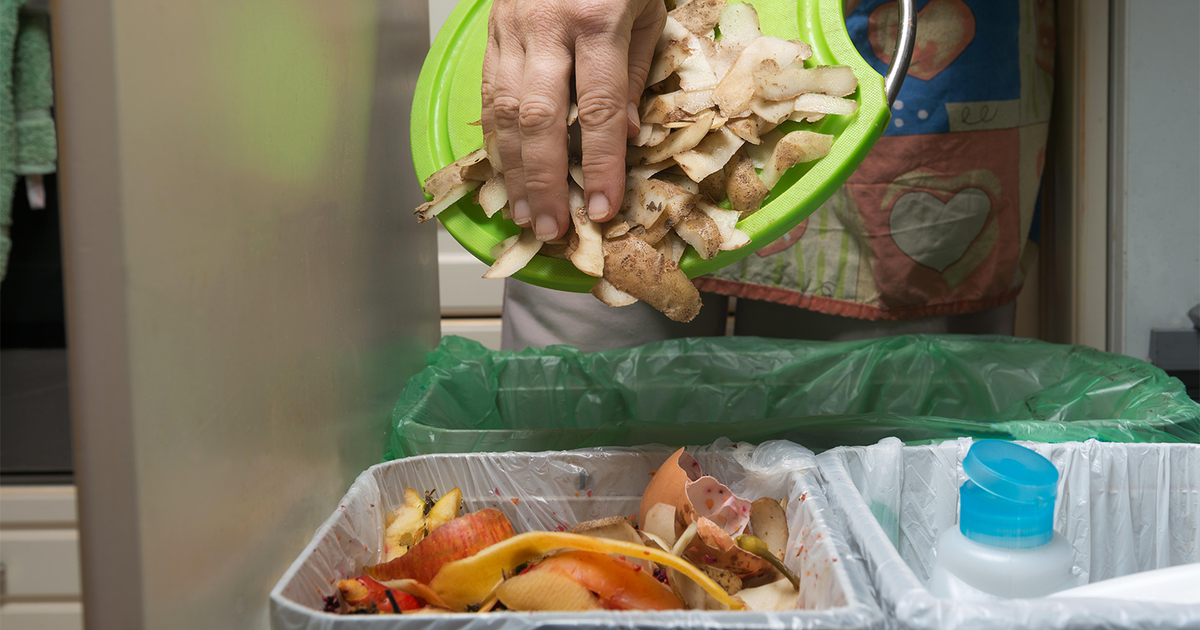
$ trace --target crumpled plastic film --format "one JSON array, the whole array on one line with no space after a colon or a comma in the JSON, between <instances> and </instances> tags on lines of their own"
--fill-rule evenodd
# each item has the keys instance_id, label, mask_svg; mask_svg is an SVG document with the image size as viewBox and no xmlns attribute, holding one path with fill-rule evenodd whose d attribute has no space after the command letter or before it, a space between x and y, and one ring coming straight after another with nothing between
<instances>
[{"instance_id":1,"label":"crumpled plastic film","mask_svg":"<svg viewBox=\"0 0 1200 630\"><path fill-rule=\"evenodd\" d=\"M679 629L736 627L754 629L883 628L885 622L860 563L850 561L848 546L821 491L816 462L811 452L788 442L771 442L756 446L722 440L706 447L689 449L704 469L745 498L786 497L789 538L784 561L803 577L798 602L804 609L769 613L680 611L660 612L513 613L425 615L338 615L322 612L323 598L336 593L336 580L361 575L362 567L379 562L386 513L403 502L403 488L448 490L458 485L469 511L491 507L505 511L517 531L554 530L593 518L635 514L651 474L672 453L671 449L585 449L566 452L457 454L422 456L380 464L362 473L271 593L271 627L277 630L344 630L352 628L389 628L521 630L538 627Z\"/></svg>"},{"instance_id":2,"label":"crumpled plastic film","mask_svg":"<svg viewBox=\"0 0 1200 630\"><path fill-rule=\"evenodd\" d=\"M818 457L829 500L848 533L854 553L863 557L886 613L903 628L914 629L1109 629L1200 628L1200 607L1105 600L1038 598L972 603L935 598L926 587L936 556L937 536L957 524L958 491L965 478L960 465L973 441L965 438L933 445L905 446L892 437L874 446L831 449ZM1200 562L1200 445L1184 444L1115 444L1090 441L1057 444L1021 443L1048 458L1060 472L1054 527L1073 545L1075 566L1069 587L1148 570ZM881 525L893 523L895 538Z\"/></svg>"},{"instance_id":3,"label":"crumpled plastic film","mask_svg":"<svg viewBox=\"0 0 1200 630\"><path fill-rule=\"evenodd\" d=\"M470 340L447 336L428 358L428 368L411 378L394 410L388 459L430 453L490 451L538 451L614 445L709 443L722 436L752 443L784 438L818 450L844 445L867 445L891 435L910 443L966 436L1056 442L1095 438L1112 442L1200 442L1200 406L1188 398L1182 383L1143 361L1086 348L1004 337L936 336L915 335L854 342L816 342L738 337L670 340L627 349L585 354L566 345L512 352L493 352Z\"/></svg>"}]
</instances>

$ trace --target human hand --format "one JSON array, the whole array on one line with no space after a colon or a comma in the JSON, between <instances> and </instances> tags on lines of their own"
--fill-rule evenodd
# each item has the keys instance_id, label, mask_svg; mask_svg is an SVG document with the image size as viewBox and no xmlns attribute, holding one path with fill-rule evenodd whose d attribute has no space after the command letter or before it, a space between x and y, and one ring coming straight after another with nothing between
<instances>
[{"instance_id":1,"label":"human hand","mask_svg":"<svg viewBox=\"0 0 1200 630\"><path fill-rule=\"evenodd\" d=\"M562 237L568 228L568 140L566 119L570 105L570 88L574 79L581 131L585 202L590 219L602 222L612 218L621 208L626 176L624 157L628 138L639 132L637 107L666 16L663 0L495 0L491 11L482 80L482 122L484 134L495 130L513 219L521 227L531 227L542 242Z\"/></svg>"}]
</instances>

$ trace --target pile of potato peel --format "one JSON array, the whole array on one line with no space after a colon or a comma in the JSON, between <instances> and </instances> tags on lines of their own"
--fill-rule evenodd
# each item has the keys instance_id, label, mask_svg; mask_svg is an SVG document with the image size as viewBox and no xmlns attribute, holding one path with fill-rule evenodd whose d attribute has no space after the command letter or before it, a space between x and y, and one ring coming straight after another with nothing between
<instances>
[{"instance_id":1,"label":"pile of potato peel","mask_svg":"<svg viewBox=\"0 0 1200 630\"><path fill-rule=\"evenodd\" d=\"M567 118L571 160L568 185L571 225L565 237L542 244L528 228L496 245L491 253L495 259L484 278L504 278L518 272L537 254L569 260L582 272L597 279L590 292L608 306L625 306L641 300L677 322L691 321L701 309L700 295L678 264L689 245L704 259L749 245L750 237L737 228L738 222L756 211L790 167L827 156L834 137L801 129L784 134L776 127L787 121L814 122L826 115L849 115L857 111L857 102L846 98L857 90L857 79L849 66L804 67L813 52L807 43L762 35L756 10L748 3L726 4L726 0L692 0L670 11L656 50L639 109L641 128L628 142L626 191L621 211L607 223L597 224L586 215L577 107L573 104ZM511 217L495 132L485 135L484 146L431 175L424 183L425 192L434 198L414 211L422 223L470 193L489 219L499 212L505 220Z\"/></svg>"},{"instance_id":2,"label":"pile of potato peel","mask_svg":"<svg viewBox=\"0 0 1200 630\"><path fill-rule=\"evenodd\" d=\"M703 474L697 461L680 448L661 465L645 490L636 517L617 516L579 523L568 531L534 531L516 534L504 513L492 507L444 519L459 511L462 495L457 488L435 503L427 494L423 508L411 499L418 493L408 490L405 505L387 515L383 562L365 567L360 577L338 580L338 594L327 599L326 611L344 614L434 614L454 612L633 610L787 610L797 606L800 581L781 561L789 539L784 504L767 496L752 502L738 496L712 476Z\"/></svg>"}]
</instances>

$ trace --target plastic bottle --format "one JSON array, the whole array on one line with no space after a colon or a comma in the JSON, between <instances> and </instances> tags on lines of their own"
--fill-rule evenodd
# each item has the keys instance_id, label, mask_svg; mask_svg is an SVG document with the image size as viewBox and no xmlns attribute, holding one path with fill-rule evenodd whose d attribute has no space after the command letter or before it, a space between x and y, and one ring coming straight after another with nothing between
<instances>
[{"instance_id":1,"label":"plastic bottle","mask_svg":"<svg viewBox=\"0 0 1200 630\"><path fill-rule=\"evenodd\" d=\"M1066 539L1052 529L1057 488L1058 472L1048 460L1030 449L1009 442L980 439L973 444L963 462L963 469L968 479L960 488L960 512L958 526L943 533L938 540L936 561L929 588L935 596L962 600L986 600L1045 596L1065 587L1074 565L1073 551Z\"/></svg>"}]
</instances>

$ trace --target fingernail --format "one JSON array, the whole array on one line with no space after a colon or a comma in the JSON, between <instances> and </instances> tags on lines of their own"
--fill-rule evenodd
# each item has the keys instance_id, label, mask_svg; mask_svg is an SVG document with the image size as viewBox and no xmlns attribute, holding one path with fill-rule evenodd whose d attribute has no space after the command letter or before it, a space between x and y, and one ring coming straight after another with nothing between
<instances>
[{"instance_id":1,"label":"fingernail","mask_svg":"<svg viewBox=\"0 0 1200 630\"><path fill-rule=\"evenodd\" d=\"M593 193L588 204L588 217L594 221L600 221L606 218L610 208L607 198L601 193Z\"/></svg>"},{"instance_id":2,"label":"fingernail","mask_svg":"<svg viewBox=\"0 0 1200 630\"><path fill-rule=\"evenodd\" d=\"M630 121L640 130L641 125L639 112L637 106L632 102L627 102L627 113Z\"/></svg>"},{"instance_id":3,"label":"fingernail","mask_svg":"<svg viewBox=\"0 0 1200 630\"><path fill-rule=\"evenodd\" d=\"M515 202L512 207L513 215L513 220L518 226L525 227L529 227L531 210L528 201L524 199L520 199Z\"/></svg>"},{"instance_id":4,"label":"fingernail","mask_svg":"<svg viewBox=\"0 0 1200 630\"><path fill-rule=\"evenodd\" d=\"M538 240L543 242L552 240L557 236L558 230L558 226L554 217L549 214L542 214L536 218L534 229L535 235Z\"/></svg>"}]
</instances>

